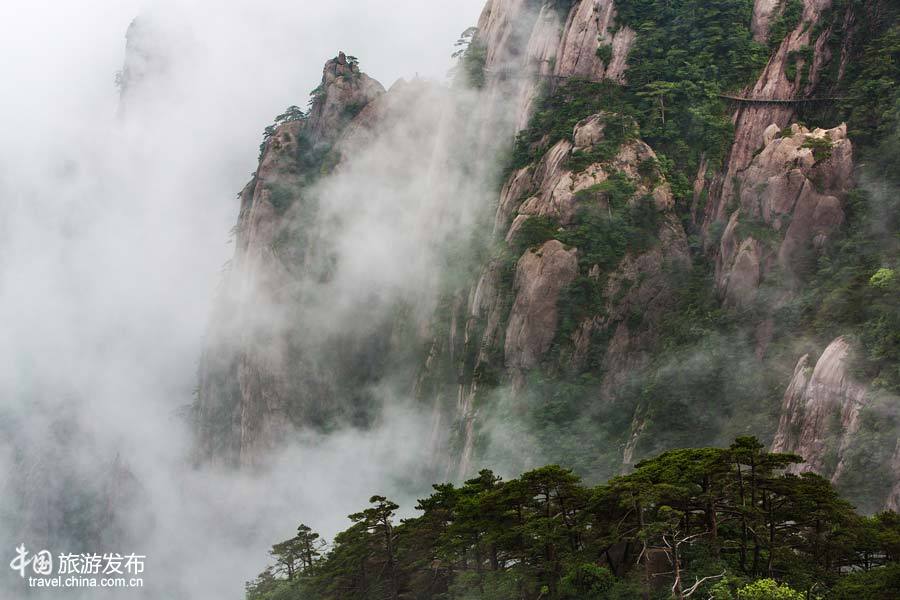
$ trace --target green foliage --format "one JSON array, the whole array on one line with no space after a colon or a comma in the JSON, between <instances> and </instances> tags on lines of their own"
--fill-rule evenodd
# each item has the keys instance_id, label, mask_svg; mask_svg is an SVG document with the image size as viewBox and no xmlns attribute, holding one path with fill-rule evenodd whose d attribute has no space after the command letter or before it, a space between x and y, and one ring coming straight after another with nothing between
<instances>
[{"instance_id":1,"label":"green foliage","mask_svg":"<svg viewBox=\"0 0 900 600\"><path fill-rule=\"evenodd\" d=\"M872 276L869 281L869 284L874 287L881 289L887 289L894 285L896 274L894 269L886 268L879 268Z\"/></svg>"},{"instance_id":2,"label":"green foliage","mask_svg":"<svg viewBox=\"0 0 900 600\"><path fill-rule=\"evenodd\" d=\"M337 535L329 553L298 562L291 576L282 568L269 568L247 587L247 600L364 600L414 598L422 600L593 600L686 597L693 582L703 580L696 591L718 600L799 600L833 587L838 598L875 598L896 581L900 518L890 512L873 519L861 519L834 492L827 481L811 473L798 477L783 472L800 457L766 452L755 438L739 438L728 448L676 449L636 465L634 472L595 487L587 486L568 469L553 465L532 470L506 482L487 469L458 487L450 483L435 485L431 495L418 501L418 515L396 523L397 505L381 496L374 496L368 509L350 516L352 526ZM290 560L296 537L273 548L279 566ZM301 525L299 538L310 538L315 534ZM846 575L861 568L866 574Z\"/></svg>"},{"instance_id":3,"label":"green foliage","mask_svg":"<svg viewBox=\"0 0 900 600\"><path fill-rule=\"evenodd\" d=\"M593 162L609 161L624 141L636 136L638 130L632 123L639 125L640 134L660 155L668 156L665 172L681 208L686 206L700 157L704 156L713 164L723 159L732 138L732 123L720 94L740 87L750 81L766 62L768 52L765 46L754 42L749 28L753 2L749 0L729 0L713 3L696 0L626 0L616 4L619 23L633 28L637 33L636 44L629 56L628 88L606 81L601 83L571 80L543 95L527 128L518 134L509 169L517 169L536 162L560 139L571 139L575 123L601 111L618 122L604 132L605 138L596 149L572 155L569 166L577 172ZM596 52L606 63L611 57L611 46L601 44Z\"/></svg>"},{"instance_id":4,"label":"green foliage","mask_svg":"<svg viewBox=\"0 0 900 600\"><path fill-rule=\"evenodd\" d=\"M582 373L558 372L550 369L530 374L527 391L512 402L493 401L485 410L487 417L495 423L500 423L518 437L528 440L528 453L541 455L547 460L569 465L591 482L602 481L616 473L621 467L621 447L618 442L630 428L633 409L627 399L616 403L599 403L602 371L596 367L602 360L608 334L604 331L596 334L592 347L598 355L588 357L586 362L593 368ZM500 455L495 458L524 469L527 465L524 456ZM578 293L593 294L592 289ZM594 283L586 277L586 284Z\"/></svg>"},{"instance_id":5,"label":"green foliage","mask_svg":"<svg viewBox=\"0 0 900 600\"><path fill-rule=\"evenodd\" d=\"M893 563L884 567L852 573L841 579L837 584L829 596L829 600L882 600L896 597L900 588L900 563Z\"/></svg>"},{"instance_id":6,"label":"green foliage","mask_svg":"<svg viewBox=\"0 0 900 600\"><path fill-rule=\"evenodd\" d=\"M900 124L900 88L896 85L900 77L900 27L897 23L900 5L880 7L886 14L883 22L890 24L889 28L878 31L884 25L870 23L864 39L865 43L859 55L850 62L849 71L843 84L847 98L842 105L843 113L841 117L847 120L851 138L862 147L865 158L871 158L882 164L890 161L890 166L885 165L888 176L896 182L898 170L896 163L882 153L886 145L895 151L898 146L898 128Z\"/></svg>"},{"instance_id":7,"label":"green foliage","mask_svg":"<svg viewBox=\"0 0 900 600\"><path fill-rule=\"evenodd\" d=\"M804 5L803 0L788 0L784 6L781 12L771 23L769 27L768 44L771 49L776 49L788 34L796 29L800 22L803 15Z\"/></svg>"},{"instance_id":8,"label":"green foliage","mask_svg":"<svg viewBox=\"0 0 900 600\"><path fill-rule=\"evenodd\" d=\"M739 589L737 596L738 600L806 600L806 595L799 592L784 584L780 584L772 579L760 579Z\"/></svg>"},{"instance_id":9,"label":"green foliage","mask_svg":"<svg viewBox=\"0 0 900 600\"><path fill-rule=\"evenodd\" d=\"M575 150L568 159L567 167L576 173L581 172L590 165L596 163L602 163L612 160L626 141L633 139L637 136L637 126L632 118L623 116L617 114L603 113L603 118L605 123L602 139L588 150Z\"/></svg>"},{"instance_id":10,"label":"green foliage","mask_svg":"<svg viewBox=\"0 0 900 600\"><path fill-rule=\"evenodd\" d=\"M301 109L295 105L292 105L287 108L284 113L278 115L275 119L276 126L289 122L303 120L306 118L306 114Z\"/></svg>"},{"instance_id":11,"label":"green foliage","mask_svg":"<svg viewBox=\"0 0 900 600\"><path fill-rule=\"evenodd\" d=\"M637 170L643 181L650 184L654 184L659 180L660 174L660 161L651 157L644 160L639 164Z\"/></svg>"},{"instance_id":12,"label":"green foliage","mask_svg":"<svg viewBox=\"0 0 900 600\"><path fill-rule=\"evenodd\" d=\"M604 65L609 65L612 59L613 55L613 49L611 44L605 42L601 39L596 51L596 56L600 58Z\"/></svg>"},{"instance_id":13,"label":"green foliage","mask_svg":"<svg viewBox=\"0 0 900 600\"><path fill-rule=\"evenodd\" d=\"M828 118L846 121L860 165L859 185L844 201L845 220L842 229L815 264L805 282L802 297L784 311L794 313L794 327L815 333L823 345L839 335L851 335L857 343L858 351L854 356L858 378L875 382L875 388L894 393L900 391L900 313L896 308L896 299L900 290L896 278L891 276L900 264L900 194L900 171L896 157L900 152L900 89L895 85L900 78L900 26L896 25L900 10L896 4L879 3L876 11L865 10L857 0L842 0L833 6L833 15L823 19L828 25L826 42L833 53L839 50L848 32L843 29L846 9L855 9L858 31L866 34L852 40L850 57L843 80L837 82L833 75L825 83L834 86L833 94L846 98ZM878 483L874 477L865 482L857 481L861 494L853 499L868 507ZM805 145L812 148L817 161L829 157L831 144L826 140L808 140ZM867 472L882 472L860 454L855 459L867 464ZM871 431L876 439L882 438L873 418ZM860 436L860 447L874 448Z\"/></svg>"},{"instance_id":14,"label":"green foliage","mask_svg":"<svg viewBox=\"0 0 900 600\"><path fill-rule=\"evenodd\" d=\"M575 125L584 118L605 111L619 112L627 107L622 102L623 89L618 85L608 81L600 83L574 79L566 82L553 92L545 95L537 105L528 126L518 134L512 156L510 169L518 169L538 161L548 149L562 139L572 140ZM611 127L610 135L618 136L625 123L626 116L616 116L618 127ZM608 155L611 144L604 144L604 155Z\"/></svg>"},{"instance_id":15,"label":"green foliage","mask_svg":"<svg viewBox=\"0 0 900 600\"><path fill-rule=\"evenodd\" d=\"M740 88L755 77L767 60L768 51L766 47L753 41L750 29L753 0L726 0L712 3L702 0L624 0L616 3L618 22L637 31L636 43L629 57L628 77L631 89L635 91L630 100L638 114L642 137L656 150L674 159L675 169L693 178L701 153L714 162L723 157L731 140L732 132L730 117L718 94Z\"/></svg>"},{"instance_id":16,"label":"green foliage","mask_svg":"<svg viewBox=\"0 0 900 600\"><path fill-rule=\"evenodd\" d=\"M833 143L827 136L822 138L812 137L807 137L802 146L804 148L808 148L813 150L813 155L816 162L824 161L831 157L833 148Z\"/></svg>"},{"instance_id":17,"label":"green foliage","mask_svg":"<svg viewBox=\"0 0 900 600\"><path fill-rule=\"evenodd\" d=\"M476 89L482 89L486 81L485 68L487 53L487 47L477 38L478 28L469 26L460 36L455 45L456 49L451 57L459 60L459 66L456 77L469 87Z\"/></svg>"},{"instance_id":18,"label":"green foliage","mask_svg":"<svg viewBox=\"0 0 900 600\"><path fill-rule=\"evenodd\" d=\"M269 140L275 133L277 128L288 122L301 121L305 120L307 116L298 106L292 105L276 117L274 123L266 127L264 131L264 136L259 148L259 155L258 160L261 160Z\"/></svg>"},{"instance_id":19,"label":"green foliage","mask_svg":"<svg viewBox=\"0 0 900 600\"><path fill-rule=\"evenodd\" d=\"M520 256L526 249L540 245L549 240L554 238L560 225L554 220L545 216L536 215L527 217L521 224L515 233L510 243L510 248L513 255Z\"/></svg>"},{"instance_id":20,"label":"green foliage","mask_svg":"<svg viewBox=\"0 0 900 600\"><path fill-rule=\"evenodd\" d=\"M268 197L269 202L275 209L277 213L282 214L291 206L295 198L295 190L293 187L279 183L267 184L266 188L269 192Z\"/></svg>"},{"instance_id":21,"label":"green foliage","mask_svg":"<svg viewBox=\"0 0 900 600\"><path fill-rule=\"evenodd\" d=\"M601 600L607 597L607 592L616 584L616 579L608 568L589 563L573 566L566 575L562 578L560 586L560 598L568 600Z\"/></svg>"},{"instance_id":22,"label":"green foliage","mask_svg":"<svg viewBox=\"0 0 900 600\"><path fill-rule=\"evenodd\" d=\"M860 158L859 186L845 201L846 218L840 235L819 260L805 286L803 297L792 310L799 316L796 327L814 331L824 344L838 335L852 334L859 345L855 357L858 377L890 393L900 392L900 318L895 306L900 287L893 275L900 264L900 200L897 192L900 185L900 171L896 157L900 152L900 91L896 84L900 77L900 27L896 24L900 9L895 3L879 3L876 11L863 10L858 0L842 0L833 7L833 14L824 22L829 23L826 42L833 53L837 51L848 32L842 28L847 8L855 9L858 31L866 33L854 39L844 78L839 83L832 74L826 83L835 86L834 95L847 97L829 118L847 121L855 152ZM862 493L857 500L868 506L877 484L875 476L866 482L857 482ZM818 160L826 157L830 149L820 142L813 150ZM885 467L876 468L860 454L856 458L878 473ZM873 417L870 430L876 439L882 439ZM861 437L861 446L875 449Z\"/></svg>"},{"instance_id":23,"label":"green foliage","mask_svg":"<svg viewBox=\"0 0 900 600\"><path fill-rule=\"evenodd\" d=\"M900 293L900 281L887 275L899 264L897 231L900 226L900 200L890 186L886 188L853 192L847 202L848 218L844 226L844 235L819 260L816 270L799 301L803 322L810 325L826 342L841 334L854 333L862 348L855 357L861 378L874 381L878 386L896 393L900 388L900 312L896 310L896 299Z\"/></svg>"},{"instance_id":24,"label":"green foliage","mask_svg":"<svg viewBox=\"0 0 900 600\"><path fill-rule=\"evenodd\" d=\"M859 416L859 427L843 455L844 469L837 488L855 503L859 509L867 513L873 513L883 507L885 498L889 497L895 477L892 462L897 433L900 429L900 417L896 409L896 396L885 390L876 389L869 391L866 405L861 409Z\"/></svg>"},{"instance_id":25,"label":"green foliage","mask_svg":"<svg viewBox=\"0 0 900 600\"><path fill-rule=\"evenodd\" d=\"M798 74L800 74L799 85L804 87L808 82L808 77L813 64L814 54L814 49L810 46L804 46L796 50L792 50L787 54L784 68L785 76L789 81L796 82Z\"/></svg>"},{"instance_id":26,"label":"green foliage","mask_svg":"<svg viewBox=\"0 0 900 600\"><path fill-rule=\"evenodd\" d=\"M603 183L583 191L584 197L579 199L581 206L570 227L558 233L556 237L565 244L579 248L579 264L588 269L594 265L599 265L602 271L608 272L617 266L628 251L641 252L647 250L656 240L659 216L652 197L642 197L635 200L629 205L627 201L634 193L634 185L622 174L616 173ZM592 203L586 199L590 196L597 197Z\"/></svg>"},{"instance_id":27,"label":"green foliage","mask_svg":"<svg viewBox=\"0 0 900 600\"><path fill-rule=\"evenodd\" d=\"M736 226L736 233L739 239L745 239L751 237L760 242L767 243L777 247L777 244L781 242L782 237L782 233L773 229L770 225L761 219L756 219L749 216L745 217L743 213Z\"/></svg>"}]
</instances>

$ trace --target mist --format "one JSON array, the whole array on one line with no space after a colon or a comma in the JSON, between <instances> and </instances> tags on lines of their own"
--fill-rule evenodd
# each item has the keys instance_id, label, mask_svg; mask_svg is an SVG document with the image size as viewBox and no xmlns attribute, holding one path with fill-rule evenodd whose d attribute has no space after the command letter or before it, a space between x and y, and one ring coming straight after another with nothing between
<instances>
[{"instance_id":1,"label":"mist","mask_svg":"<svg viewBox=\"0 0 900 600\"><path fill-rule=\"evenodd\" d=\"M145 589L110 592L109 597L242 598L244 582L263 570L268 546L291 535L301 520L330 538L372 493L385 493L409 504L422 485L409 477L421 465L430 423L390 386L372 392L385 398L378 425L367 432L343 428L327 436L303 432L262 471L238 474L190 467L191 430L178 411L192 402L198 361L223 267L234 252L228 238L237 216L236 194L254 169L262 130L286 105L302 104L319 81L323 62L341 49L360 57L364 71L389 87L398 77L445 80L456 36L477 20L482 1L416 3L401 9L386 0L303 6L287 2L127 1L69 4L49 1L0 5L0 95L4 100L0 124L0 321L4 335L0 347L0 546L8 563L20 542L33 551L146 554ZM335 250L346 259L329 298L352 298L363 274L385 302L408 295L412 279L442 261L440 240L453 239L475 219L484 190L459 189L460 170L443 177L424 169L421 178L392 187L398 172L376 181L376 202L350 220L335 238ZM122 67L125 31L136 15L152 22L162 62L121 109L113 75ZM75 539L59 532L78 528L71 518L102 520L110 516L95 504L98 480L123 482L130 509L98 540ZM341 179L323 182L321 192L337 210L358 200L352 192L384 166L384 145L363 154ZM383 264L386 254L362 254L350 243L362 229L370 235L368 247L388 248L397 241L397 215L402 229L417 233L402 239L396 251L421 258L404 269L371 277L373 264ZM416 228L455 191L469 199L438 232ZM0 589L13 597L34 597L14 571L4 569ZM413 123L440 129L443 97L427 104ZM47 597L105 598L97 589L52 591ZM417 149L403 142L417 133L398 131L391 141L405 158ZM418 305L426 311L433 300L427 294Z\"/></svg>"}]
</instances>

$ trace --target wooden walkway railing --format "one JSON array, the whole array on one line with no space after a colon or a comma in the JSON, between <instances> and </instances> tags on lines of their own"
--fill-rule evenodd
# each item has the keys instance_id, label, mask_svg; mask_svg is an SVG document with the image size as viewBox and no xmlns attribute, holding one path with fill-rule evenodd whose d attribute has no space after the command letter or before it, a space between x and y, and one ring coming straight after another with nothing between
<instances>
[{"instance_id":1,"label":"wooden walkway railing","mask_svg":"<svg viewBox=\"0 0 900 600\"><path fill-rule=\"evenodd\" d=\"M820 97L798 98L757 98L724 94L720 94L719 98L735 103L749 105L782 105L791 106L821 103L829 103L846 100L846 97ZM523 78L549 80L554 86L573 78L559 75L541 74L536 72L505 68L496 70L485 68L485 74L491 77L499 79L518 79ZM605 79L601 81L585 80L590 82L601 83L611 80ZM624 87L628 87L627 84L619 83Z\"/></svg>"},{"instance_id":2,"label":"wooden walkway railing","mask_svg":"<svg viewBox=\"0 0 900 600\"><path fill-rule=\"evenodd\" d=\"M777 98L755 98L735 96L731 95L722 94L718 97L741 104L756 104L795 105L817 103L828 103L846 99L842 97L823 97L801 98L775 99Z\"/></svg>"}]
</instances>

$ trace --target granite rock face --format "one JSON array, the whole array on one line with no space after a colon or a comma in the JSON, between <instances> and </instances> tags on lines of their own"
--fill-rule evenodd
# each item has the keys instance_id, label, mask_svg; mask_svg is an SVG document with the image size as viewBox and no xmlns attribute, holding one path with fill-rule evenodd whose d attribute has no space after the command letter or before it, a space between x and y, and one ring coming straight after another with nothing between
<instances>
[{"instance_id":1,"label":"granite rock face","mask_svg":"<svg viewBox=\"0 0 900 600\"><path fill-rule=\"evenodd\" d=\"M757 299L760 287L779 273L773 285L786 287L779 294L785 293L797 280L797 276L824 247L832 234L844 220L842 201L852 184L852 145L846 135L846 125L827 130L809 130L795 124L783 131L773 124L764 133L759 152L748 167L735 177L740 187L734 191L733 208L723 233L716 257L717 286L727 305L733 306L750 305Z\"/></svg>"},{"instance_id":2,"label":"granite rock face","mask_svg":"<svg viewBox=\"0 0 900 600\"><path fill-rule=\"evenodd\" d=\"M834 58L826 42L830 33L828 27L817 27L827 14L832 4L830 0L803 0L802 16L795 29L788 33L771 56L766 66L755 82L740 92L740 96L756 99L773 99L786 100L806 97L816 89L825 65ZM734 114L735 132L734 140L723 172L713 175L708 183L709 197L697 219L705 232L715 222L728 220L728 207L734 192L735 180L751 163L767 128L773 123L779 128L788 127L794 119L797 106L790 104L745 103L738 106ZM785 3L771 0L755 0L752 27L756 41L765 41L772 19L783 11ZM788 76L794 72L793 80Z\"/></svg>"},{"instance_id":3,"label":"granite rock face","mask_svg":"<svg viewBox=\"0 0 900 600\"><path fill-rule=\"evenodd\" d=\"M853 372L853 355L856 348L849 338L842 336L833 340L815 362L808 354L799 359L790 382L784 394L778 427L772 446L772 451L794 453L804 458L806 462L790 467L793 473L814 472L823 476L839 487L846 483L845 490L854 492L861 473L851 471L859 468L860 447L864 448L863 461L872 461L870 432L862 427L865 412L871 410L879 411L896 403L896 396L881 397L887 404L879 404L878 397L885 392L859 379ZM882 475L870 475L886 478L877 485L884 491L862 499L870 510L896 510L900 501L900 439L886 431L890 446L882 449L890 458L876 467L884 470ZM874 413L878 419L888 419L882 413Z\"/></svg>"},{"instance_id":4,"label":"granite rock face","mask_svg":"<svg viewBox=\"0 0 900 600\"><path fill-rule=\"evenodd\" d=\"M780 422L771 451L794 453L804 457L807 462L791 467L796 472L812 471L829 478L834 482L839 481L844 468L843 455L859 427L859 415L866 402L866 387L853 379L850 372L851 345L847 339L840 337L830 343L813 366L808 355L804 355L798 362L793 376L784 396ZM826 461L827 456L835 457Z\"/></svg>"},{"instance_id":5,"label":"granite rock face","mask_svg":"<svg viewBox=\"0 0 900 600\"><path fill-rule=\"evenodd\" d=\"M573 77L597 81L608 79L625 83L627 58L635 38L635 32L627 27L615 28L615 3L611 0L582 0L570 3L555 2L543 3L539 6L527 0L489 0L478 22L478 33L475 43L482 44L486 51L485 71L489 91L514 97L516 129L522 129L526 124L542 83L553 83ZM601 46L609 46L608 53L597 52ZM607 62L602 57L605 53L609 56ZM562 7L569 5L567 13Z\"/></svg>"},{"instance_id":6,"label":"granite rock face","mask_svg":"<svg viewBox=\"0 0 900 600\"><path fill-rule=\"evenodd\" d=\"M514 412L523 408L536 380L591 374L584 409L622 410L624 425L612 468L626 470L651 446L660 399L634 401L623 391L639 376L669 372L659 346L674 343L703 354L665 326L681 305L686 280L706 289L685 291L726 315L752 315L737 335L747 337L749 351L735 356L748 371L793 374L785 393L773 450L803 454L808 462L797 470L812 470L840 482L858 434L868 386L852 376L850 336L836 338L816 361L786 347L775 317L777 310L798 298L809 272L844 223L846 196L853 186L854 150L845 125L822 129L796 125L796 107L789 103L734 104L735 137L724 163L712 170L712 159L701 159L689 206L678 206L664 167L639 133L627 134L622 116L602 111L584 118L567 135L535 141L533 162L504 175L498 196L483 199L493 214L489 248L448 286L438 273L421 287L441 282L439 308L419 323L415 343L423 348L412 395L433 407L431 461L444 464L448 478L470 476L485 405L502 393ZM215 319L214 334L202 362L199 410L201 457L231 464L256 465L297 422L296 406L330 405L334 389L350 372L337 372L303 354L281 332L304 318L290 308L298 290L288 283L297 278L328 279L327 257L303 192L285 209L283 187L303 189L303 173L297 173L297 156L325 156L315 167L340 176L355 148L383 142L383 124L406 120L419 96L431 101L421 82L399 82L388 91L361 73L352 58L340 55L326 64L309 116L277 126L266 143L257 173L242 193L235 257ZM638 34L616 23L616 5L610 0L551 2L488 0L471 43L484 59L484 86L476 95L487 117L466 119L482 129L479 139L503 148L528 122L542 89L554 89L570 78L628 84L628 56ZM825 66L838 59L827 40L829 0L804 0L800 23L771 49L770 60L754 82L736 94L753 99L784 100L815 95ZM388 328L338 340L333 357L369 357L384 353L398 337ZM750 27L757 42L769 42L769 30L787 6L784 1L756 0ZM391 165L399 181L408 176L420 159L416 156L406 165ZM448 133L460 122L435 120L427 126ZM448 156L427 163L437 178ZM888 506L900 505L900 483L895 484ZM455 145L442 142L437 153L454 154ZM621 229L603 230L598 215ZM466 144L465 153L480 156L477 144ZM286 233L303 244L282 245ZM417 223L426 239L433 224ZM619 235L630 239L623 247L611 242ZM900 471L900 443L892 467ZM500 152L483 154L485 166ZM791 339L792 349L808 342Z\"/></svg>"},{"instance_id":7,"label":"granite rock face","mask_svg":"<svg viewBox=\"0 0 900 600\"><path fill-rule=\"evenodd\" d=\"M291 427L288 402L297 403L297 393L291 379L304 373L286 331L290 331L296 286L290 283L301 277L315 275L318 260L315 235L298 236L298 230L312 225L303 215L311 210L311 201L302 190L305 174L297 162L314 152L329 153L333 162L341 160L335 148L345 130L358 131L365 126L365 108L386 93L381 85L361 72L355 63L342 53L325 64L321 86L316 90L309 115L277 126L265 143L255 175L240 194L241 205L235 232L235 253L213 313L207 345L201 361L197 409L198 437L198 460L227 465L257 465L279 444ZM307 404L322 393L323 379L310 373ZM305 238L305 245L285 244L283 239ZM355 120L363 122L351 127Z\"/></svg>"},{"instance_id":8,"label":"granite rock face","mask_svg":"<svg viewBox=\"0 0 900 600\"><path fill-rule=\"evenodd\" d=\"M528 369L537 365L541 357L549 348L555 336L558 322L557 306L560 292L573 281L578 272L577 251L573 248L567 250L558 240L549 240L539 247L526 252L517 263L514 287L516 296L507 325L504 351L507 367L511 369Z\"/></svg>"},{"instance_id":9,"label":"granite rock face","mask_svg":"<svg viewBox=\"0 0 900 600\"><path fill-rule=\"evenodd\" d=\"M460 369L458 418L463 419L463 451L457 476L465 477L470 464L477 413L473 409L479 389L479 373L501 364L514 394L526 394L528 374L539 369L577 370L585 368L590 356L603 355L604 383L596 402L615 402L617 387L630 371L644 365L658 337L658 326L673 303L674 289L673 273L683 274L691 269L687 238L676 214L670 185L661 175L642 172L657 160L654 151L639 138L625 139L613 156L573 169L572 153L589 154L605 141L604 132L611 114L597 113L577 123L570 138L559 140L535 163L510 174L502 189L494 222L494 235L512 248L519 248L520 237L534 218L555 224L559 236L578 225L578 215L591 210L612 218L613 208L602 189L613 181L628 181L633 191L620 211L642 206L654 213L653 244L639 250L626 252L611 269L582 261L583 248L569 247L554 238L535 244L518 254L512 283L504 283L502 262L494 259L485 266L455 324L465 323L459 354L474 357L473 364ZM561 334L559 318L563 293L579 278L600 286L603 300L577 322L572 332ZM572 349L562 354L552 349L558 344ZM640 313L640 323L632 317Z\"/></svg>"}]
</instances>

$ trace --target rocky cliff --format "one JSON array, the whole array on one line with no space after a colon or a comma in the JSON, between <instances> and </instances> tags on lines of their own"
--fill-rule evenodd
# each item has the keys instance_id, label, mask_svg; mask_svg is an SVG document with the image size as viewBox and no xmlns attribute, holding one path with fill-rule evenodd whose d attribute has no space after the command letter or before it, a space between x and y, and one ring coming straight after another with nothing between
<instances>
[{"instance_id":1,"label":"rocky cliff","mask_svg":"<svg viewBox=\"0 0 900 600\"><path fill-rule=\"evenodd\" d=\"M316 202L309 190L309 182L340 161L338 143L343 131L364 128L368 117L363 110L385 93L383 86L359 71L357 64L342 53L325 64L321 86L315 91L309 114L296 113L267 132L256 173L240 194L241 207L235 231L235 253L225 279L211 326L211 338L201 362L198 398L199 454L202 459L229 464L252 465L279 444L291 424L291 410L299 411L304 419L315 420L328 413L327 396L333 381L314 357L304 355L303 344L293 337L296 300L303 279L327 277L315 231Z\"/></svg>"},{"instance_id":2,"label":"rocky cliff","mask_svg":"<svg viewBox=\"0 0 900 600\"><path fill-rule=\"evenodd\" d=\"M793 29L785 32L762 72L753 84L738 92L738 96L753 99L791 100L811 97L816 93L829 94L829 89L818 87L826 66L836 66L839 72L844 69L846 47L829 45L828 41L835 28L848 26L842 41L849 41L854 34L852 5L846 4L842 13L835 15L830 0L803 0L794 21L785 23ZM726 167L722 173L712 175L709 200L703 209L702 226L707 229L712 223L728 218L728 206L734 192L735 179L749 165L766 129L773 123L780 128L788 127L795 118L801 103L764 103L746 102L739 104L734 114L734 141L728 155ZM772 41L771 24L789 10L790 1L755 0L752 25L754 37L759 41Z\"/></svg>"},{"instance_id":3,"label":"rocky cliff","mask_svg":"<svg viewBox=\"0 0 900 600\"><path fill-rule=\"evenodd\" d=\"M859 414L866 401L866 388L853 379L850 370L851 347L847 339L839 338L830 343L815 364L810 364L810 355L804 355L798 362L785 394L781 418L772 446L773 451L793 453L806 457L806 462L792 467L795 472L814 471L831 478L833 483L839 480L845 467L842 455L859 428Z\"/></svg>"},{"instance_id":4,"label":"rocky cliff","mask_svg":"<svg viewBox=\"0 0 900 600\"><path fill-rule=\"evenodd\" d=\"M514 395L524 399L535 376L563 382L571 372L603 373L587 402L620 404L620 411L633 411L630 435L618 441L622 466L636 459L636 448L653 443L648 424L670 410L646 401L634 405L624 400L631 380L660 367L660 331L686 312L680 284L693 267L686 234L676 214L676 202L664 181L653 187L637 171L656 156L639 138L625 142L614 160L570 169L566 163L603 141L605 115L598 114L579 122L569 136L547 148L537 161L513 172L502 186L493 235L504 240L512 255L488 263L469 296L468 307L453 320L459 355L469 357L458 366L461 463L460 476L470 470L479 426L489 412L485 380L509 380ZM854 154L845 123L826 129L810 129L794 121L803 104L780 101L834 93L819 84L823 77L838 77L844 71L856 21L850 7L832 9L826 2L804 1L794 23L787 2L759 2L753 8L751 27L755 40L771 45L771 55L754 83L732 94L763 102L737 102L734 106L734 140L719 173L704 161L693 191L695 216L700 197L707 199L696 225L704 233L716 223L721 233L707 255L713 266L713 286L724 314L745 315L731 334L747 340L749 355L734 357L751 373L786 371L783 361L794 361L775 314L792 307L818 262L845 222L847 197L854 184ZM519 71L516 108L521 127L534 110L540 87L554 89L572 78L627 83L627 57L636 40L634 30L617 22L613 3L574 2L565 19L551 2L529 12L526 3L491 2L482 15L478 33L487 50L488 86L510 85L500 75ZM611 265L590 264L585 247L565 243L594 188L615 172L637 182L633 198L653 197L660 223L651 246L627 252ZM776 440L776 448L804 453L811 459L805 468L840 477L839 462L826 469L825 462L853 445L856 406L843 417L836 433L826 440L816 438L815 427L804 434L818 442L793 446ZM812 406L832 405L837 401L820 397L825 386L815 385L805 391ZM686 371L694 361L708 362L706 342L687 350ZM599 290L588 303L571 291L584 289L585 282L595 282ZM786 398L784 407L770 409L783 424L796 411ZM865 386L854 387L852 406L862 402ZM729 429L726 402L717 429ZM781 379L791 398L800 383ZM778 357L767 357L773 339L778 346ZM781 376L773 374L763 386L776 385ZM664 370L648 377L656 386ZM846 374L846 355L839 360Z\"/></svg>"},{"instance_id":5,"label":"rocky cliff","mask_svg":"<svg viewBox=\"0 0 900 600\"><path fill-rule=\"evenodd\" d=\"M829 130L810 131L796 123L782 131L774 123L764 131L757 153L748 167L735 177L731 211L716 253L716 285L725 305L744 309L762 305L760 321L756 331L757 355L763 357L774 334L772 315L802 289L804 278L812 269L845 218L843 206L847 193L852 187L853 160L851 143L847 138L845 124Z\"/></svg>"},{"instance_id":6,"label":"rocky cliff","mask_svg":"<svg viewBox=\"0 0 900 600\"><path fill-rule=\"evenodd\" d=\"M528 378L535 374L602 370L606 377L595 401L608 402L615 398L615 389L629 372L643 364L657 337L657 326L673 302L672 274L691 270L686 235L674 212L674 203L668 184L658 171L656 155L642 140L618 133L624 122L615 115L599 113L579 121L568 136L547 149L538 162L512 173L503 187L495 219L495 233L503 242L503 251L486 265L464 304L458 302L449 335L465 359L457 366L460 416L467 422L461 433L462 456L458 474L464 476L470 466L476 411L485 382L498 376L511 383L514 395L528 395ZM626 237L609 243L607 238L618 229Z\"/></svg>"},{"instance_id":7,"label":"rocky cliff","mask_svg":"<svg viewBox=\"0 0 900 600\"><path fill-rule=\"evenodd\" d=\"M627 59L635 35L631 27L615 27L615 8L613 0L600 0L536 2L532 0L489 0L479 20L476 43L485 49L484 68L489 89L512 91L517 129L524 129L542 83L554 84L573 77L597 81L607 78L619 82L624 82Z\"/></svg>"},{"instance_id":8,"label":"rocky cliff","mask_svg":"<svg viewBox=\"0 0 900 600\"><path fill-rule=\"evenodd\" d=\"M726 444L737 435L756 435L780 451L801 453L808 459L800 469L820 472L841 485L867 454L888 484L866 492L870 508L898 502L900 442L892 425L880 431L891 456L867 451L863 442L875 403L889 413L896 396L882 394L885 358L857 369L852 348L886 327L888 316L846 317L824 326L827 318L853 313L843 298L851 287L890 307L890 283L868 281L891 257L873 253L850 282L835 275L839 249L860 224L858 147L838 97L859 51L858 35L877 4L758 0L750 7L730 6L705 19L698 4L689 15L709 44L741 41L737 50L712 51L673 76L666 59L681 65L695 49L676 23L645 11L678 11L671 3L595 0L567 1L489 0L464 59L477 75L463 94L486 106L471 137L436 137L442 160L461 152L477 158L466 167L482 178L497 149L518 140L493 193L476 203L490 218L473 220L469 240L420 286L435 299L402 328L393 317L347 335L310 335L309 291L334 276L334 260L313 182L324 173L340 181L347 156L386 137L382 125L416 113L415 83L384 90L343 54L329 62L308 114L288 114L269 132L255 176L242 193L236 249L201 370L198 411L202 457L251 465L294 426L328 426L338 415L357 414L356 425L366 426L364 390L390 370L385 360L403 346L413 396L433 414L432 459L452 477L465 477L496 449L495 438L527 440L524 454L573 465L601 478L629 468L642 457L675 445ZM446 219L462 194L436 191L437 214ZM398 181L445 166L440 160L424 169L397 168ZM724 42L716 18L735 30ZM748 73L740 78L722 72L736 65ZM445 131L464 121L442 121Z\"/></svg>"}]
</instances>

